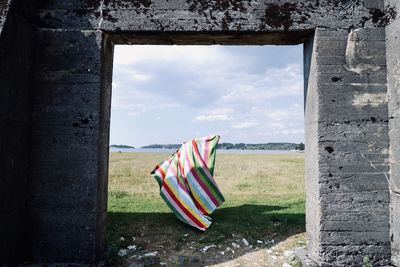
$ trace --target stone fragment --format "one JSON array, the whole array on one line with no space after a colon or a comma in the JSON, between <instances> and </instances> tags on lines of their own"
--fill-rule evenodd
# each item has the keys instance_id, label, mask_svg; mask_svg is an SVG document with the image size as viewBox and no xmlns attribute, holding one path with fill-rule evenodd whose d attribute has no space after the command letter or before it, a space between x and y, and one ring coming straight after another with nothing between
<instances>
[{"instance_id":1,"label":"stone fragment","mask_svg":"<svg viewBox=\"0 0 400 267\"><path fill-rule=\"evenodd\" d=\"M235 248L240 248L240 245L236 244L237 243L232 242L232 246Z\"/></svg>"},{"instance_id":2,"label":"stone fragment","mask_svg":"<svg viewBox=\"0 0 400 267\"><path fill-rule=\"evenodd\" d=\"M211 248L213 248L217 246L215 245L208 245L210 246L205 246L202 250L203 253L205 253Z\"/></svg>"},{"instance_id":3,"label":"stone fragment","mask_svg":"<svg viewBox=\"0 0 400 267\"><path fill-rule=\"evenodd\" d=\"M128 250L126 249L120 249L118 252L118 256L123 257L127 255L128 254Z\"/></svg>"},{"instance_id":4,"label":"stone fragment","mask_svg":"<svg viewBox=\"0 0 400 267\"><path fill-rule=\"evenodd\" d=\"M284 254L285 257L289 257L293 255L293 251L287 250L289 251L285 251Z\"/></svg>"}]
</instances>

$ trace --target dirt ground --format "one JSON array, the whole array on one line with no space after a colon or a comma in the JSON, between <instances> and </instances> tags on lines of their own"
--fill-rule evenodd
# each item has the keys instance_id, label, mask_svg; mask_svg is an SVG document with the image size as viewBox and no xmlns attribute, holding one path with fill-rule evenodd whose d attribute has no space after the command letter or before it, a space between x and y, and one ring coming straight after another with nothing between
<instances>
[{"instance_id":1,"label":"dirt ground","mask_svg":"<svg viewBox=\"0 0 400 267\"><path fill-rule=\"evenodd\" d=\"M150 238L146 235L142 237L131 237L130 241L128 237L122 237L121 242L129 245L124 249L119 250L120 266L133 267L156 266L191 266L195 267L200 266L230 267L247 266L297 266L297 263L293 256L293 250L297 248L305 246L305 234L303 233L291 236L285 240L280 241L276 241L272 238L256 240L248 240L242 237L235 236L218 244L205 245L194 239L189 232L177 240L171 240L156 237Z\"/></svg>"}]
</instances>

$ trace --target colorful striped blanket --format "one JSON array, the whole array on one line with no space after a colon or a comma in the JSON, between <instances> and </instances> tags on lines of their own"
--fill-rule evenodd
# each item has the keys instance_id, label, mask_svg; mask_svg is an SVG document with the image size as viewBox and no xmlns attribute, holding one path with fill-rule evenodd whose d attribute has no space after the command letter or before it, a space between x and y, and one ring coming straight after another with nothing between
<instances>
[{"instance_id":1,"label":"colorful striped blanket","mask_svg":"<svg viewBox=\"0 0 400 267\"><path fill-rule=\"evenodd\" d=\"M216 149L219 138L218 134L201 138L193 139L182 144L181 148L178 150L166 160L155 167L151 174L156 179L160 186L160 195L179 219L192 226L204 231L210 226L211 221L208 216L213 212L224 202L224 198L221 193L213 177Z\"/></svg>"}]
</instances>

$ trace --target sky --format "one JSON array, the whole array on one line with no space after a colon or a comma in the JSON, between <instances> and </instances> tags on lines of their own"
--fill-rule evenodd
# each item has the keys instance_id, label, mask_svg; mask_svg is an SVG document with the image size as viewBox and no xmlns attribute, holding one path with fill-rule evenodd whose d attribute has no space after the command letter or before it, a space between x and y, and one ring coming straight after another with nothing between
<instances>
[{"instance_id":1,"label":"sky","mask_svg":"<svg viewBox=\"0 0 400 267\"><path fill-rule=\"evenodd\" d=\"M191 46L129 45L131 46L115 46L112 93L110 144L123 144L138 147L151 144L178 144L189 139L214 134L222 135L220 142L243 143L292 142L298 143L304 142L303 73L303 46Z\"/></svg>"}]
</instances>

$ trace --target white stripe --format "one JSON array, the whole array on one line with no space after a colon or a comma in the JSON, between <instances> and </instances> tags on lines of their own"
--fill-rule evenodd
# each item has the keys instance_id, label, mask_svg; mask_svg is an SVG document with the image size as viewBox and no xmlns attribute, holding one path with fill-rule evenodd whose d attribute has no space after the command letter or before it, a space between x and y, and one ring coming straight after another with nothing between
<instances>
[{"instance_id":1,"label":"white stripe","mask_svg":"<svg viewBox=\"0 0 400 267\"><path fill-rule=\"evenodd\" d=\"M172 198L169 193L165 188L166 187L162 187L161 191L163 192L165 196L171 204L178 212L186 221L189 224L198 228L196 224L185 214Z\"/></svg>"},{"instance_id":2,"label":"white stripe","mask_svg":"<svg viewBox=\"0 0 400 267\"><path fill-rule=\"evenodd\" d=\"M200 196L204 196L205 199L201 199L206 202L211 206L211 210L209 206L208 208L212 212L217 208L213 201L212 201L208 195L197 181L195 177L190 173L190 170L188 162L185 162L185 166L184 167L186 176L188 179L189 183L193 183L192 187L199 189L196 191ZM199 191L201 192L198 192Z\"/></svg>"}]
</instances>

